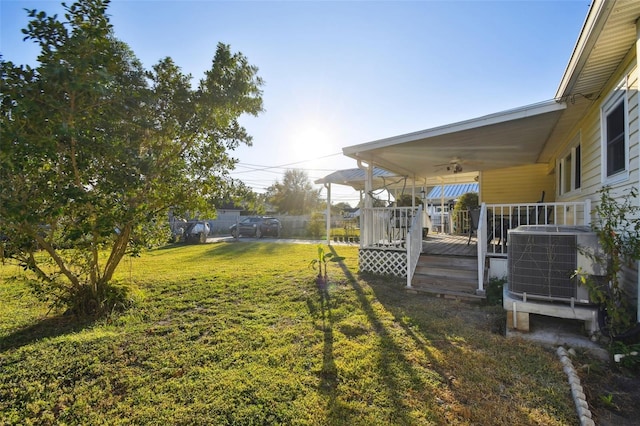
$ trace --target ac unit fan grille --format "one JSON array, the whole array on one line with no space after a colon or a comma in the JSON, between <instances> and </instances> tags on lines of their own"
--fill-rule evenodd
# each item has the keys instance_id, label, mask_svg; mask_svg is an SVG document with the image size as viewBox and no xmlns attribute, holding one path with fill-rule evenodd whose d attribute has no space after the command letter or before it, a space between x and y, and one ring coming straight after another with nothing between
<instances>
[{"instance_id":1,"label":"ac unit fan grille","mask_svg":"<svg viewBox=\"0 0 640 426\"><path fill-rule=\"evenodd\" d=\"M509 255L509 285L512 292L553 299L570 299L576 297L577 279L574 275L577 267L577 241L574 235L533 234L513 234L510 239Z\"/></svg>"}]
</instances>

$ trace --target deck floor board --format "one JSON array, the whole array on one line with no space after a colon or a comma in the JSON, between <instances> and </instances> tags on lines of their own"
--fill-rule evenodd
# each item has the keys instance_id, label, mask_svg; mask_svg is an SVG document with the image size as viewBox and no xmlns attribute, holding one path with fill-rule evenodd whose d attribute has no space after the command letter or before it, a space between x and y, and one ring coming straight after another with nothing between
<instances>
[{"instance_id":1,"label":"deck floor board","mask_svg":"<svg viewBox=\"0 0 640 426\"><path fill-rule=\"evenodd\" d=\"M469 237L466 235L454 235L438 233L428 235L427 237L423 242L423 254L434 255L467 256L477 256L477 251L476 240L473 236L469 244Z\"/></svg>"}]
</instances>

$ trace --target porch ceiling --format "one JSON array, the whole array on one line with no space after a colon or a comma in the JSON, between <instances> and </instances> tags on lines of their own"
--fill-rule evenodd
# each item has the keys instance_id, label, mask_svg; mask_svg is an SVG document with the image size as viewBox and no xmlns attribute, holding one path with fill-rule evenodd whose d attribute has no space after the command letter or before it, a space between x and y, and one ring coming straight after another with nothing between
<instances>
[{"instance_id":1,"label":"porch ceiling","mask_svg":"<svg viewBox=\"0 0 640 426\"><path fill-rule=\"evenodd\" d=\"M565 107L564 103L549 101L453 124L343 148L344 154L355 159L359 159L399 174L415 177L418 183L421 177L426 181L439 176L450 182L455 180L456 175L467 175L467 173L453 173L453 165L459 164L464 172L469 172L528 164L537 162L542 149ZM467 176L459 181L469 181Z\"/></svg>"}]
</instances>

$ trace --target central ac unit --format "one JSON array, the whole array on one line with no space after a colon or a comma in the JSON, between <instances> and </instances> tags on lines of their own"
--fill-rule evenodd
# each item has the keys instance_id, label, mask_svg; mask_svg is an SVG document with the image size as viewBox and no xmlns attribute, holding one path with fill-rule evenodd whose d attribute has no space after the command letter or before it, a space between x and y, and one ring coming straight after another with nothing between
<instances>
[{"instance_id":1,"label":"central ac unit","mask_svg":"<svg viewBox=\"0 0 640 426\"><path fill-rule=\"evenodd\" d=\"M583 286L576 274L577 269L601 282L604 271L595 260L595 256L602 256L597 235L587 227L546 225L524 225L508 232L508 287L511 295L526 298L586 304L590 303L588 289Z\"/></svg>"}]
</instances>

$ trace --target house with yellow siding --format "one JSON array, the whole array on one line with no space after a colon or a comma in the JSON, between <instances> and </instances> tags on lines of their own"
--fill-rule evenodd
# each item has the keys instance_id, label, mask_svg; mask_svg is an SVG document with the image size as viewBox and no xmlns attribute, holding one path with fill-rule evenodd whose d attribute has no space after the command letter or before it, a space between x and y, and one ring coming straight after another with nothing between
<instances>
[{"instance_id":1,"label":"house with yellow siding","mask_svg":"<svg viewBox=\"0 0 640 426\"><path fill-rule=\"evenodd\" d=\"M555 94L550 94L551 100L456 123L342 148L344 154L355 159L368 177L375 167L409 178L416 189L452 182L460 182L464 175L479 183L479 199L483 206L478 225L478 294L482 293L487 277L486 268L507 270L508 253L491 248L496 237L502 237L503 249L507 235L506 222L511 228L523 223L522 210L535 213L536 218L526 217L527 224L591 225L593 208L599 201L599 190L608 185L618 196L631 188L640 188L640 123L638 58L640 54L640 0L593 0L581 32ZM407 278L407 287L411 287L418 256L415 252L417 245L408 241L394 247L385 246L376 230L381 222L376 218L383 213L373 210L362 215L360 268L366 272L372 264L379 270L382 262L403 263L407 266L399 269ZM625 284L637 307L638 283L637 264L627 274ZM401 253L397 256L375 254L392 248ZM373 207L366 194L365 209ZM365 194L370 192L365 179Z\"/></svg>"},{"instance_id":2,"label":"house with yellow siding","mask_svg":"<svg viewBox=\"0 0 640 426\"><path fill-rule=\"evenodd\" d=\"M481 173L482 182L480 196L482 201L488 203L525 203L540 199L541 191L545 191L545 201L555 201L555 178L553 173L549 169L548 164L527 164L525 165L491 170L487 170Z\"/></svg>"}]
</instances>

